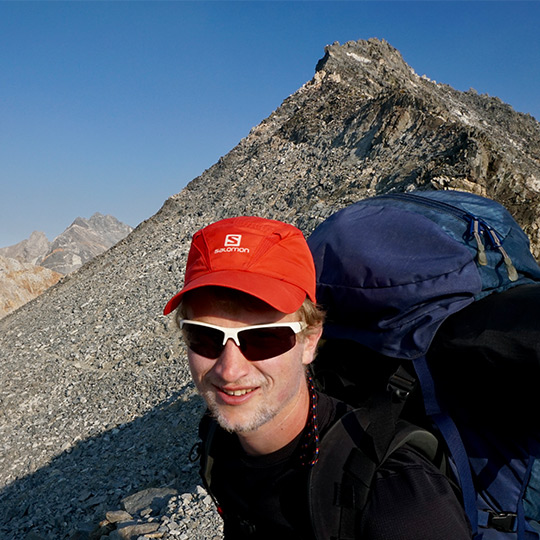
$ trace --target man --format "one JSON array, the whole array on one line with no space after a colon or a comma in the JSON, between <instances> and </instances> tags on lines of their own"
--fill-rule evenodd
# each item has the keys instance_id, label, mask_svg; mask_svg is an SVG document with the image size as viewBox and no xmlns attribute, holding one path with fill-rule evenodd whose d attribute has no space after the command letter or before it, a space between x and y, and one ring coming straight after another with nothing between
<instances>
[{"instance_id":1,"label":"man","mask_svg":"<svg viewBox=\"0 0 540 540\"><path fill-rule=\"evenodd\" d=\"M177 310L177 321L188 348L188 361L195 385L207 404L209 412L201 421L200 431L205 449L203 479L214 497L223 518L226 539L315 539L307 496L310 471L317 466L320 443L328 431L350 408L343 403L315 391L306 369L313 360L322 329L323 315L316 305L314 263L302 232L290 225L257 217L239 217L219 221L199 231L194 235L187 263L184 288L167 303L164 314ZM405 446L380 467L368 506L355 520L355 538L389 540L461 540L470 537L467 520L447 478L428 461Z\"/></svg>"}]
</instances>

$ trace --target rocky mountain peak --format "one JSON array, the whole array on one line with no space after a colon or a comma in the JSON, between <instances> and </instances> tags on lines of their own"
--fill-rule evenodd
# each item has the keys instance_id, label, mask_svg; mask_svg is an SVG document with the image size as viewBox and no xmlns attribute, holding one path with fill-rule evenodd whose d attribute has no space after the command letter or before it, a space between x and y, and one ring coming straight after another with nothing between
<instances>
[{"instance_id":1,"label":"rocky mountain peak","mask_svg":"<svg viewBox=\"0 0 540 540\"><path fill-rule=\"evenodd\" d=\"M348 42L341 46L338 42L325 47L325 56L317 63L315 79L327 76L335 82L341 82L357 87L362 87L367 95L375 95L386 88L393 88L401 86L410 85L411 81L418 78L412 68L405 63L400 52L384 40L372 39L365 41Z\"/></svg>"},{"instance_id":2,"label":"rocky mountain peak","mask_svg":"<svg viewBox=\"0 0 540 540\"><path fill-rule=\"evenodd\" d=\"M26 239L12 246L4 248L0 248L0 255L17 260L21 262L32 264L36 264L37 260L45 254L49 248L50 243L45 234L41 231L33 231L27 240Z\"/></svg>"},{"instance_id":3,"label":"rocky mountain peak","mask_svg":"<svg viewBox=\"0 0 540 540\"><path fill-rule=\"evenodd\" d=\"M125 237L132 231L133 228L121 222L111 215L104 215L97 212L92 215L88 221L88 226L94 231L103 239L105 239L105 243L110 247Z\"/></svg>"},{"instance_id":4,"label":"rocky mountain peak","mask_svg":"<svg viewBox=\"0 0 540 540\"><path fill-rule=\"evenodd\" d=\"M469 129L468 136L474 135L478 137L485 135L490 139L495 139L499 149L513 153L521 148L526 148L536 160L540 159L538 151L540 144L540 128L538 122L530 115L515 113L511 106L502 102L499 98L482 95L471 89L467 92L460 92L444 84L439 84L425 76L418 76L413 69L405 63L399 51L383 40L371 39L367 41L349 42L341 46L337 43L326 47L326 55L318 62L315 80L321 83L326 80L331 84L340 83L362 92L365 99L379 99L386 94L391 105L406 109L411 108L429 114L430 118L425 119L435 126L443 124L453 123ZM395 98L402 96L401 100Z\"/></svg>"},{"instance_id":5,"label":"rocky mountain peak","mask_svg":"<svg viewBox=\"0 0 540 540\"><path fill-rule=\"evenodd\" d=\"M29 238L12 246L0 249L0 255L15 259L21 262L42 266L61 274L66 275L79 268L93 257L102 253L122 239L132 231L131 227L122 223L113 216L96 213L89 219L77 217L72 224L50 243L43 232L34 231Z\"/></svg>"}]
</instances>

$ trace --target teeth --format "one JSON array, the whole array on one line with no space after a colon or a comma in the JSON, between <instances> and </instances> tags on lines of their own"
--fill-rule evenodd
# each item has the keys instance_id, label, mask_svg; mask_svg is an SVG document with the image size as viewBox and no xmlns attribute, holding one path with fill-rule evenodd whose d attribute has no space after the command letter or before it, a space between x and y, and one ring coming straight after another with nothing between
<instances>
[{"instance_id":1,"label":"teeth","mask_svg":"<svg viewBox=\"0 0 540 540\"><path fill-rule=\"evenodd\" d=\"M238 390L233 391L225 389L222 389L225 394L232 396L242 396L253 391L252 389L248 389Z\"/></svg>"}]
</instances>

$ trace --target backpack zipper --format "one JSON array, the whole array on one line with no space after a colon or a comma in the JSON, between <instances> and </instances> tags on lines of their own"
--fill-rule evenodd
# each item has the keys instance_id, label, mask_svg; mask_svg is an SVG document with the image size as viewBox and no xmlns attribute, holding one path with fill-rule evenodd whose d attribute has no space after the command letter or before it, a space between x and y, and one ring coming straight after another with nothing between
<instances>
[{"instance_id":1,"label":"backpack zipper","mask_svg":"<svg viewBox=\"0 0 540 540\"><path fill-rule=\"evenodd\" d=\"M499 237L495 230L488 226L487 232L490 237L492 243L496 249L498 249L502 256L507 270L510 281L518 281L518 274L516 269L512 262L511 258L503 247Z\"/></svg>"},{"instance_id":2,"label":"backpack zipper","mask_svg":"<svg viewBox=\"0 0 540 540\"><path fill-rule=\"evenodd\" d=\"M479 264L483 266L487 265L487 257L485 251L485 247L482 241L480 234L481 231L479 221L474 218L469 226L469 234L471 234L471 224L472 226L472 233L474 237L477 244L477 260Z\"/></svg>"},{"instance_id":3,"label":"backpack zipper","mask_svg":"<svg viewBox=\"0 0 540 540\"><path fill-rule=\"evenodd\" d=\"M485 246L482 240L482 235L489 240L490 245L495 249L499 251L503 259L507 272L509 280L513 282L518 280L518 273L509 255L503 247L499 233L486 222L467 211L444 202L431 199L414 194L408 193L394 193L379 196L378 198L386 198L407 201L441 210L453 215L465 222L468 226L468 235L475 240L477 248L477 261L479 265L483 266L487 265L487 257L485 251Z\"/></svg>"}]
</instances>

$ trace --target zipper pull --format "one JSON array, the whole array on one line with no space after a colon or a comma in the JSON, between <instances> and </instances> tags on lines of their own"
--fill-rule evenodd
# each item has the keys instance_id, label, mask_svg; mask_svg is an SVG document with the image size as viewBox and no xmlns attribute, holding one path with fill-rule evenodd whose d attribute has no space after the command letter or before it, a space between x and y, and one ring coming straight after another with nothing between
<instances>
[{"instance_id":1,"label":"zipper pull","mask_svg":"<svg viewBox=\"0 0 540 540\"><path fill-rule=\"evenodd\" d=\"M510 258L507 253L502 246L499 246L498 248L502 255L507 269L509 279L514 282L518 280L518 273Z\"/></svg>"},{"instance_id":2,"label":"zipper pull","mask_svg":"<svg viewBox=\"0 0 540 540\"><path fill-rule=\"evenodd\" d=\"M482 241L480 234L480 230L479 223L478 219L473 218L472 225L472 233L476 241L477 247L477 258L478 264L483 266L487 265L487 257L485 251L485 247Z\"/></svg>"},{"instance_id":3,"label":"zipper pull","mask_svg":"<svg viewBox=\"0 0 540 540\"><path fill-rule=\"evenodd\" d=\"M513 282L518 280L518 272L513 264L511 259L503 247L501 243L499 238L493 229L490 228L488 231L492 239L493 243L495 247L501 254L503 258L507 271L509 280Z\"/></svg>"}]
</instances>

